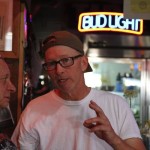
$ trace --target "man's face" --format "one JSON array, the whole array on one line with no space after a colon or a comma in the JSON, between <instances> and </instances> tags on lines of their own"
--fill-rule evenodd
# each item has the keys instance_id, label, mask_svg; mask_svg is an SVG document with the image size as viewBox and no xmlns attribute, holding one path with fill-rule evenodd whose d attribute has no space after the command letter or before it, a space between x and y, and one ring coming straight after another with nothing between
<instances>
[{"instance_id":1,"label":"man's face","mask_svg":"<svg viewBox=\"0 0 150 150\"><path fill-rule=\"evenodd\" d=\"M70 92L68 93L75 91L80 88L82 88L83 83L84 81L83 72L84 72L86 68L88 63L84 57L85 56L79 57L75 59L74 60L74 64L68 67L62 67L58 62L55 69L50 71L48 71L48 73L51 79L54 84L60 91L65 92ZM55 46L48 49L45 54L45 62L49 62L58 61L65 58L72 57L76 56L81 55L80 53L73 49L66 46Z\"/></svg>"},{"instance_id":2,"label":"man's face","mask_svg":"<svg viewBox=\"0 0 150 150\"><path fill-rule=\"evenodd\" d=\"M8 67L6 63L1 58L0 61L0 107L7 107L9 105L10 95L11 92L15 92L15 90L16 90L14 86L10 80L10 72Z\"/></svg>"}]
</instances>

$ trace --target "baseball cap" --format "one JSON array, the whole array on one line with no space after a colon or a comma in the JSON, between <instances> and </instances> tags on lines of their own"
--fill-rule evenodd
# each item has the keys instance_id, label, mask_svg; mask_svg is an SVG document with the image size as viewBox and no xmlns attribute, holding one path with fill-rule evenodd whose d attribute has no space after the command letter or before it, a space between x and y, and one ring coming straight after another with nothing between
<instances>
[{"instance_id":1,"label":"baseball cap","mask_svg":"<svg viewBox=\"0 0 150 150\"><path fill-rule=\"evenodd\" d=\"M42 47L42 51L45 53L46 50L51 47L59 45L63 45L71 48L79 52L83 55L84 55L83 44L79 38L74 34L70 32L66 31L57 31L52 33L43 41L42 45L43 43ZM87 72L91 72L92 70L91 66L90 65L89 63L88 66L86 70L84 71Z\"/></svg>"}]
</instances>

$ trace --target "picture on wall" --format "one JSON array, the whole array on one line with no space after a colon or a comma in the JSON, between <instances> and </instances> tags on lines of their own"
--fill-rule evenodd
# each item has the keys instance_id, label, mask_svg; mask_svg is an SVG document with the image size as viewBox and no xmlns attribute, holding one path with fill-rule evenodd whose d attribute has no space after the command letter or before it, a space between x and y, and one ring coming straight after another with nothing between
<instances>
[{"instance_id":1,"label":"picture on wall","mask_svg":"<svg viewBox=\"0 0 150 150\"><path fill-rule=\"evenodd\" d=\"M13 8L13 1L11 0L0 0L0 51L11 51L12 49L12 24Z\"/></svg>"}]
</instances>

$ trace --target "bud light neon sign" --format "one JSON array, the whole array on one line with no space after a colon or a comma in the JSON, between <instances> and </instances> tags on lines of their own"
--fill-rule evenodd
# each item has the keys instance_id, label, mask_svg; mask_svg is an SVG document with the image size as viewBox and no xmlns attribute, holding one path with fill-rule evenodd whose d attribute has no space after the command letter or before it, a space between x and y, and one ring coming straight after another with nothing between
<instances>
[{"instance_id":1,"label":"bud light neon sign","mask_svg":"<svg viewBox=\"0 0 150 150\"><path fill-rule=\"evenodd\" d=\"M143 20L141 19L130 19L124 18L123 13L109 12L87 12L89 13L84 13L80 14L78 24L78 30L81 32L99 31L107 31L122 32L134 34L138 34L139 35L143 33Z\"/></svg>"}]
</instances>

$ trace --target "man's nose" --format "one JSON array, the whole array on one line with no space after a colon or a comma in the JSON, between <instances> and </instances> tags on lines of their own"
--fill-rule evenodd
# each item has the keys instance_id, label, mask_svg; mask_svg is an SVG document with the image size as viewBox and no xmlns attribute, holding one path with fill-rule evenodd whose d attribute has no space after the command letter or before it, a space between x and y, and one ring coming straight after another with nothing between
<instances>
[{"instance_id":1,"label":"man's nose","mask_svg":"<svg viewBox=\"0 0 150 150\"><path fill-rule=\"evenodd\" d=\"M13 93L16 92L16 89L14 85L10 80L9 83L9 87L8 85L9 90Z\"/></svg>"},{"instance_id":2,"label":"man's nose","mask_svg":"<svg viewBox=\"0 0 150 150\"><path fill-rule=\"evenodd\" d=\"M62 67L60 63L57 63L56 66L56 72L58 73L62 73L64 69L64 67Z\"/></svg>"}]
</instances>

